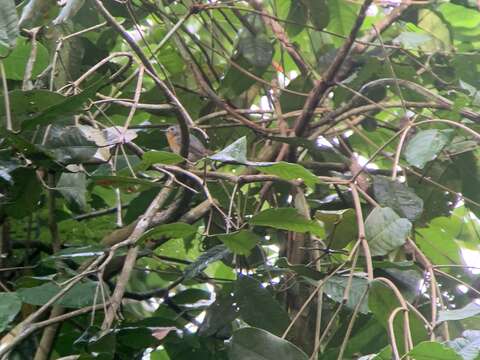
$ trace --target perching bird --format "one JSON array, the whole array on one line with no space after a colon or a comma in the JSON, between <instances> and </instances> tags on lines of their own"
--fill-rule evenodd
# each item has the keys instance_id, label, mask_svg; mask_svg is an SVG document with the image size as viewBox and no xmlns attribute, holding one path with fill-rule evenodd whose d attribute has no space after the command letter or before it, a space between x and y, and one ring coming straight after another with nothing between
<instances>
[{"instance_id":1,"label":"perching bird","mask_svg":"<svg viewBox=\"0 0 480 360\"><path fill-rule=\"evenodd\" d=\"M194 162L195 162L207 156L211 153L198 138L191 134L189 136L189 145L188 160ZM175 154L180 154L181 148L181 131L179 125L173 125L166 129L166 137L170 148Z\"/></svg>"}]
</instances>

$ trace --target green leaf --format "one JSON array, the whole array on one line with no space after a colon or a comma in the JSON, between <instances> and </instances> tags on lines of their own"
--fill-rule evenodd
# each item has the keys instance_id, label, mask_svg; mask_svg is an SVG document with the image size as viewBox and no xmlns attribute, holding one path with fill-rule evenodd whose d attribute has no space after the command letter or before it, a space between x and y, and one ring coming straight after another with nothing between
<instances>
[{"instance_id":1,"label":"green leaf","mask_svg":"<svg viewBox=\"0 0 480 360\"><path fill-rule=\"evenodd\" d=\"M400 307L400 304L392 289L379 280L375 280L370 283L370 287L368 297L368 306L370 310L385 329L387 329L390 315L396 308ZM413 312L409 312L410 328L415 343L427 340L427 333L423 323ZM394 321L395 338L399 349L403 349L403 326L404 322L403 315L400 311Z\"/></svg>"},{"instance_id":2,"label":"green leaf","mask_svg":"<svg viewBox=\"0 0 480 360\"><path fill-rule=\"evenodd\" d=\"M56 304L69 308L80 308L93 305L93 303L97 287L100 286L97 282L91 281L88 281L80 283L73 286ZM22 301L29 304L41 306L48 302L50 299L62 290L60 286L51 282L49 282L39 286L30 288L20 288L17 292Z\"/></svg>"},{"instance_id":3,"label":"green leaf","mask_svg":"<svg viewBox=\"0 0 480 360\"><path fill-rule=\"evenodd\" d=\"M88 138L83 129L91 127L66 126L66 127L54 125L50 127L48 132L47 141L44 147L46 149L52 153L58 161L64 164L77 164L90 161L96 157L99 148L96 143Z\"/></svg>"},{"instance_id":4,"label":"green leaf","mask_svg":"<svg viewBox=\"0 0 480 360\"><path fill-rule=\"evenodd\" d=\"M0 0L0 8L2 9L0 13L0 46L3 46L9 48L14 46L17 37L19 33L18 25L18 21L16 9L14 0Z\"/></svg>"},{"instance_id":5,"label":"green leaf","mask_svg":"<svg viewBox=\"0 0 480 360\"><path fill-rule=\"evenodd\" d=\"M254 328L243 328L234 332L230 345L228 354L230 360L307 360L308 356L293 344L266 331Z\"/></svg>"},{"instance_id":6,"label":"green leaf","mask_svg":"<svg viewBox=\"0 0 480 360\"><path fill-rule=\"evenodd\" d=\"M330 17L329 8L324 0L306 0L309 10L309 18L311 23L318 29L324 29L328 25L330 21ZM291 1L294 2L296 1Z\"/></svg>"},{"instance_id":7,"label":"green leaf","mask_svg":"<svg viewBox=\"0 0 480 360\"><path fill-rule=\"evenodd\" d=\"M416 220L421 214L423 210L423 200L416 195L413 190L404 184L383 176L374 176L373 187L375 197L381 206L391 208L400 215L412 221Z\"/></svg>"},{"instance_id":8,"label":"green leaf","mask_svg":"<svg viewBox=\"0 0 480 360\"><path fill-rule=\"evenodd\" d=\"M47 108L63 101L66 98L60 94L46 90L33 90L29 91L13 90L8 93L10 105L10 110L14 131L19 131L21 123L25 120L30 118L34 115L46 110ZM0 96L0 121L5 124L5 100L3 96Z\"/></svg>"},{"instance_id":9,"label":"green leaf","mask_svg":"<svg viewBox=\"0 0 480 360\"><path fill-rule=\"evenodd\" d=\"M453 130L448 129L446 130L430 129L421 131L414 135L409 141L405 149L404 156L408 163L421 169L425 166L427 162L434 160L442 149L449 143L453 135Z\"/></svg>"},{"instance_id":10,"label":"green leaf","mask_svg":"<svg viewBox=\"0 0 480 360\"><path fill-rule=\"evenodd\" d=\"M28 60L31 52L32 46L31 42L24 38L19 38L13 51L3 61L7 78L13 80L23 80ZM41 43L37 43L37 57L32 72L32 78L34 78L40 74L48 65L49 61L49 56L48 51Z\"/></svg>"},{"instance_id":11,"label":"green leaf","mask_svg":"<svg viewBox=\"0 0 480 360\"><path fill-rule=\"evenodd\" d=\"M477 360L480 353L480 330L467 330L462 333L462 337L457 338L451 341L445 342L448 346L455 350L455 352L459 354L463 360Z\"/></svg>"},{"instance_id":12,"label":"green leaf","mask_svg":"<svg viewBox=\"0 0 480 360\"><path fill-rule=\"evenodd\" d=\"M417 234L415 241L419 248L429 259L434 265L450 264L463 265L460 248L455 239L460 233L460 229L464 226L463 221L461 223L453 214L450 218L442 217L435 218L429 225L427 228L421 228L416 230Z\"/></svg>"},{"instance_id":13,"label":"green leaf","mask_svg":"<svg viewBox=\"0 0 480 360\"><path fill-rule=\"evenodd\" d=\"M40 182L38 180L35 170L30 168L19 168L12 172L12 176L14 184L13 188L8 192L7 197L8 201L4 206L5 212L14 218L19 219L31 214L31 213L38 208L38 202L39 202L42 190Z\"/></svg>"},{"instance_id":14,"label":"green leaf","mask_svg":"<svg viewBox=\"0 0 480 360\"><path fill-rule=\"evenodd\" d=\"M415 346L408 354L416 360L462 360L462 357L458 354L452 349L442 344L437 342L433 342L425 341Z\"/></svg>"},{"instance_id":15,"label":"green leaf","mask_svg":"<svg viewBox=\"0 0 480 360\"><path fill-rule=\"evenodd\" d=\"M68 97L61 102L53 105L38 115L26 120L22 124L22 130L31 129L39 125L47 125L62 117L74 115L80 110L82 105L89 99L94 97L97 91L100 89L104 82L103 80L99 80L94 84L87 88L79 94Z\"/></svg>"},{"instance_id":16,"label":"green leaf","mask_svg":"<svg viewBox=\"0 0 480 360\"><path fill-rule=\"evenodd\" d=\"M434 40L432 43L427 46L423 46L421 50L428 51L450 51L452 47L451 40L450 32L444 20L438 15L434 11L427 9L420 9L418 16L419 16L418 27L430 34Z\"/></svg>"},{"instance_id":17,"label":"green leaf","mask_svg":"<svg viewBox=\"0 0 480 360\"><path fill-rule=\"evenodd\" d=\"M85 212L87 209L87 202L86 198L87 194L87 187L86 189L87 181L85 173L62 173L61 177L56 185L56 190L58 190L66 200L72 210L76 212Z\"/></svg>"},{"instance_id":18,"label":"green leaf","mask_svg":"<svg viewBox=\"0 0 480 360\"><path fill-rule=\"evenodd\" d=\"M0 292L0 333L4 331L9 323L14 320L21 308L22 303L19 297L16 293L12 292L6 293L8 292Z\"/></svg>"},{"instance_id":19,"label":"green leaf","mask_svg":"<svg viewBox=\"0 0 480 360\"><path fill-rule=\"evenodd\" d=\"M228 326L238 315L238 309L236 305L236 300L230 285L222 287L221 291L218 293L214 303L210 305L206 312L205 318L200 327L199 328L199 334L202 336L212 336Z\"/></svg>"},{"instance_id":20,"label":"green leaf","mask_svg":"<svg viewBox=\"0 0 480 360\"><path fill-rule=\"evenodd\" d=\"M351 30L356 19L358 10L358 6L351 3L344 2L343 0L327 0L327 3L329 11L329 21L327 29L328 30L336 34L344 36L348 36ZM343 43L343 38L334 37L332 40L337 47ZM316 16L313 13L312 16Z\"/></svg>"},{"instance_id":21,"label":"green leaf","mask_svg":"<svg viewBox=\"0 0 480 360\"><path fill-rule=\"evenodd\" d=\"M126 188L130 191L138 190L136 191L144 190L145 188L156 187L162 187L163 184L156 182L141 179L137 178L120 176L92 176L91 178L95 184L100 185L106 187L117 187Z\"/></svg>"},{"instance_id":22,"label":"green leaf","mask_svg":"<svg viewBox=\"0 0 480 360\"><path fill-rule=\"evenodd\" d=\"M288 21L285 26L287 33L290 37L293 37L299 33L304 29L307 22L308 16L308 10L303 1L296 1L294 0L290 2L290 6L287 18L286 20Z\"/></svg>"},{"instance_id":23,"label":"green leaf","mask_svg":"<svg viewBox=\"0 0 480 360\"><path fill-rule=\"evenodd\" d=\"M303 233L310 232L320 237L324 237L324 228L316 221L307 219L292 208L272 208L263 211L253 216L249 222L251 225L272 227L273 228L297 232Z\"/></svg>"},{"instance_id":24,"label":"green leaf","mask_svg":"<svg viewBox=\"0 0 480 360\"><path fill-rule=\"evenodd\" d=\"M241 255L249 255L251 249L255 247L256 244L260 243L262 239L254 233L250 231L241 229L243 230L227 234L222 234L216 235L232 252Z\"/></svg>"},{"instance_id":25,"label":"green leaf","mask_svg":"<svg viewBox=\"0 0 480 360\"><path fill-rule=\"evenodd\" d=\"M234 294L239 310L240 315L245 322L249 325L262 328L277 335L281 335L290 323L290 320L286 312L267 289L264 288L260 282L248 276L240 275L234 286Z\"/></svg>"},{"instance_id":26,"label":"green leaf","mask_svg":"<svg viewBox=\"0 0 480 360\"><path fill-rule=\"evenodd\" d=\"M480 13L475 9L469 9L459 4L449 3L442 3L438 8L444 19L453 26L457 28L469 28L474 29L480 27Z\"/></svg>"},{"instance_id":27,"label":"green leaf","mask_svg":"<svg viewBox=\"0 0 480 360\"><path fill-rule=\"evenodd\" d=\"M247 151L247 141L245 135L219 152L209 157L212 160L224 162L231 162L243 164L246 164L248 161L246 157Z\"/></svg>"},{"instance_id":28,"label":"green leaf","mask_svg":"<svg viewBox=\"0 0 480 360\"><path fill-rule=\"evenodd\" d=\"M144 237L161 237L163 236L171 238L181 238L189 236L195 234L197 229L193 225L180 222L174 223L164 224L157 226L145 233Z\"/></svg>"},{"instance_id":29,"label":"green leaf","mask_svg":"<svg viewBox=\"0 0 480 360\"><path fill-rule=\"evenodd\" d=\"M480 314L480 305L476 302L472 302L459 309L440 310L438 316L437 322L439 323L444 321L461 320Z\"/></svg>"},{"instance_id":30,"label":"green leaf","mask_svg":"<svg viewBox=\"0 0 480 360\"><path fill-rule=\"evenodd\" d=\"M323 279L326 275L313 269L313 268L306 265L294 264L290 264L286 258L279 258L275 264L275 268L281 270L286 269L290 270L303 277L309 279L316 281Z\"/></svg>"},{"instance_id":31,"label":"green leaf","mask_svg":"<svg viewBox=\"0 0 480 360\"><path fill-rule=\"evenodd\" d=\"M142 157L142 163L148 166L159 163L164 164L171 165L180 163L184 161L185 159L176 153L163 151L153 151L153 150L144 153Z\"/></svg>"},{"instance_id":32,"label":"green leaf","mask_svg":"<svg viewBox=\"0 0 480 360\"><path fill-rule=\"evenodd\" d=\"M275 175L282 179L290 181L291 180L303 180L308 187L314 188L316 184L320 182L318 178L311 172L302 166L298 164L281 161L282 162L273 163L265 166L257 167L258 170L264 173Z\"/></svg>"},{"instance_id":33,"label":"green leaf","mask_svg":"<svg viewBox=\"0 0 480 360\"><path fill-rule=\"evenodd\" d=\"M270 41L266 35L261 33L256 35L252 35L249 31L245 31L240 38L238 45L239 52L252 66L260 68L268 66L271 63L274 51L274 48Z\"/></svg>"},{"instance_id":34,"label":"green leaf","mask_svg":"<svg viewBox=\"0 0 480 360\"><path fill-rule=\"evenodd\" d=\"M200 255L194 262L190 264L185 268L184 275L185 281L193 278L202 272L208 265L224 258L231 251L224 245L218 245L209 249Z\"/></svg>"},{"instance_id":35,"label":"green leaf","mask_svg":"<svg viewBox=\"0 0 480 360\"><path fill-rule=\"evenodd\" d=\"M336 249L342 249L352 241L358 237L358 227L356 221L356 217L354 209L343 209L345 210L332 211L320 210L315 213L315 218L323 222L325 228L327 240L326 244L329 248Z\"/></svg>"},{"instance_id":36,"label":"green leaf","mask_svg":"<svg viewBox=\"0 0 480 360\"><path fill-rule=\"evenodd\" d=\"M366 238L367 238L372 256L386 255L391 251L403 245L410 232L412 224L407 219L401 218L391 209L387 207L383 208L378 207L373 209L365 221Z\"/></svg>"},{"instance_id":37,"label":"green leaf","mask_svg":"<svg viewBox=\"0 0 480 360\"><path fill-rule=\"evenodd\" d=\"M362 301L359 310L361 313L365 314L369 313L367 299L369 298L365 295L368 289L368 281L367 279L354 276L351 280L348 296L348 298L345 305L353 311L359 302ZM346 288L349 284L349 278L344 276L333 276L328 279L324 286L324 293L333 300L339 303L343 303Z\"/></svg>"}]
</instances>

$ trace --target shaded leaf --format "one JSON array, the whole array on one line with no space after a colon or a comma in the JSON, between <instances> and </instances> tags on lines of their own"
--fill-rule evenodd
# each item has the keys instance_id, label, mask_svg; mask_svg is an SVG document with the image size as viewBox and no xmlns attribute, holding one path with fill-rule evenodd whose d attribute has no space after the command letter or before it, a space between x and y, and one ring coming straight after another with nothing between
<instances>
[{"instance_id":1,"label":"shaded leaf","mask_svg":"<svg viewBox=\"0 0 480 360\"><path fill-rule=\"evenodd\" d=\"M17 44L11 53L3 61L7 78L13 80L23 80L27 63L33 45L26 39L21 37L17 40ZM41 43L37 45L37 57L32 72L32 77L38 76L46 67L49 62L49 56L48 51Z\"/></svg>"},{"instance_id":2,"label":"shaded leaf","mask_svg":"<svg viewBox=\"0 0 480 360\"><path fill-rule=\"evenodd\" d=\"M86 101L95 96L96 92L100 89L104 80L100 80L83 91L80 94L71 96L66 98L61 102L51 106L38 115L24 121L21 125L22 130L31 129L39 125L47 125L62 117L74 115L81 109L81 107Z\"/></svg>"},{"instance_id":3,"label":"shaded leaf","mask_svg":"<svg viewBox=\"0 0 480 360\"><path fill-rule=\"evenodd\" d=\"M273 228L286 230L303 233L310 232L320 237L324 237L324 229L316 220L308 220L292 208L272 208L263 211L253 216L249 223L252 225L273 227Z\"/></svg>"},{"instance_id":4,"label":"shaded leaf","mask_svg":"<svg viewBox=\"0 0 480 360\"><path fill-rule=\"evenodd\" d=\"M86 190L87 181L85 173L62 173L62 174L56 186L56 188L62 195L67 201L70 207L76 212L83 212L87 210L87 202L86 198L87 194L87 188Z\"/></svg>"},{"instance_id":5,"label":"shaded leaf","mask_svg":"<svg viewBox=\"0 0 480 360\"><path fill-rule=\"evenodd\" d=\"M423 210L423 200L416 195L413 190L404 184L383 176L374 176L373 187L375 197L381 206L391 208L400 215L411 221L415 220L419 217Z\"/></svg>"},{"instance_id":6,"label":"shaded leaf","mask_svg":"<svg viewBox=\"0 0 480 360\"><path fill-rule=\"evenodd\" d=\"M325 28L329 24L330 18L329 8L324 0L306 0L309 10L309 18L311 23L319 30ZM294 2L296 1L291 1Z\"/></svg>"},{"instance_id":7,"label":"shaded leaf","mask_svg":"<svg viewBox=\"0 0 480 360\"><path fill-rule=\"evenodd\" d=\"M419 344L414 347L408 354L416 360L462 360L462 357L450 348L440 343L436 342L430 342L426 341Z\"/></svg>"},{"instance_id":8,"label":"shaded leaf","mask_svg":"<svg viewBox=\"0 0 480 360\"><path fill-rule=\"evenodd\" d=\"M404 244L406 239L410 232L412 224L407 219L401 218L391 209L387 207L383 208L378 207L373 209L365 221L365 225L366 237L370 247L371 255L373 256L384 255Z\"/></svg>"},{"instance_id":9,"label":"shaded leaf","mask_svg":"<svg viewBox=\"0 0 480 360\"><path fill-rule=\"evenodd\" d=\"M306 185L313 188L316 184L320 182L318 178L313 173L302 166L298 164L281 161L282 162L278 162L256 168L260 171L268 174L275 175L282 179L290 181L291 180L300 180L304 181Z\"/></svg>"},{"instance_id":10,"label":"shaded leaf","mask_svg":"<svg viewBox=\"0 0 480 360\"><path fill-rule=\"evenodd\" d=\"M90 281L79 283L73 286L56 304L69 308L80 308L93 305L96 289L100 285L96 282ZM60 286L51 282L49 282L39 286L30 288L20 288L17 292L22 301L29 304L42 306L50 300L50 299L62 290Z\"/></svg>"},{"instance_id":11,"label":"shaded leaf","mask_svg":"<svg viewBox=\"0 0 480 360\"><path fill-rule=\"evenodd\" d=\"M261 242L261 238L256 234L250 231L242 229L242 230L235 232L227 234L222 234L216 235L232 252L241 255L249 255L252 248L257 244Z\"/></svg>"},{"instance_id":12,"label":"shaded leaf","mask_svg":"<svg viewBox=\"0 0 480 360\"><path fill-rule=\"evenodd\" d=\"M197 229L193 225L186 223L178 222L174 223L164 224L157 226L145 233L144 237L150 237L148 238L157 237L161 237L163 236L173 238L181 238L189 236L195 234Z\"/></svg>"},{"instance_id":13,"label":"shaded leaf","mask_svg":"<svg viewBox=\"0 0 480 360\"><path fill-rule=\"evenodd\" d=\"M4 331L9 323L14 320L21 308L22 303L19 296L13 292L0 292L0 332Z\"/></svg>"},{"instance_id":14,"label":"shaded leaf","mask_svg":"<svg viewBox=\"0 0 480 360\"><path fill-rule=\"evenodd\" d=\"M0 7L2 10L0 13L0 46L3 46L9 48L14 46L17 37L19 33L18 25L18 21L16 9L14 0L0 0Z\"/></svg>"},{"instance_id":15,"label":"shaded leaf","mask_svg":"<svg viewBox=\"0 0 480 360\"><path fill-rule=\"evenodd\" d=\"M234 288L235 297L240 315L245 322L252 326L259 327L264 329L274 334L279 335L286 329L290 322L288 315L278 302L273 297L271 293L263 287L261 283L251 277L241 275L235 283Z\"/></svg>"},{"instance_id":16,"label":"shaded leaf","mask_svg":"<svg viewBox=\"0 0 480 360\"><path fill-rule=\"evenodd\" d=\"M328 241L326 244L329 248L336 249L341 249L358 237L358 229L355 212L353 209L344 209L346 210L330 211L323 210L315 212L315 218L323 222L325 229Z\"/></svg>"},{"instance_id":17,"label":"shaded leaf","mask_svg":"<svg viewBox=\"0 0 480 360\"><path fill-rule=\"evenodd\" d=\"M347 300L345 305L353 311L359 302L362 301L359 311L364 314L370 313L369 312L366 293L368 289L368 280L364 278L354 276L352 277ZM333 276L327 280L324 286L324 293L333 300L339 303L343 303L345 293L345 289L349 283L349 278L342 276Z\"/></svg>"},{"instance_id":18,"label":"shaded leaf","mask_svg":"<svg viewBox=\"0 0 480 360\"><path fill-rule=\"evenodd\" d=\"M184 276L186 280L193 278L202 272L208 265L224 258L231 251L224 245L218 245L209 249L203 253L192 263L185 268Z\"/></svg>"},{"instance_id":19,"label":"shaded leaf","mask_svg":"<svg viewBox=\"0 0 480 360\"><path fill-rule=\"evenodd\" d=\"M423 169L427 162L434 160L442 149L449 143L453 135L453 130L448 129L446 130L430 129L428 130L424 130L417 133L410 139L405 149L404 156L408 163L419 168Z\"/></svg>"},{"instance_id":20,"label":"shaded leaf","mask_svg":"<svg viewBox=\"0 0 480 360\"><path fill-rule=\"evenodd\" d=\"M234 332L230 345L229 352L229 360L307 360L309 357L293 344L270 333L264 330L253 328L243 328Z\"/></svg>"},{"instance_id":21,"label":"shaded leaf","mask_svg":"<svg viewBox=\"0 0 480 360\"><path fill-rule=\"evenodd\" d=\"M183 157L177 154L172 152L160 151L148 151L143 154L142 158L142 162L149 166L158 163L171 165L180 163L184 161Z\"/></svg>"},{"instance_id":22,"label":"shaded leaf","mask_svg":"<svg viewBox=\"0 0 480 360\"><path fill-rule=\"evenodd\" d=\"M266 35L261 33L256 35L252 35L249 31L245 31L241 37L239 41L238 46L239 51L242 55L252 66L259 67L263 67L267 66L271 63L274 51L274 48L270 41Z\"/></svg>"}]
</instances>

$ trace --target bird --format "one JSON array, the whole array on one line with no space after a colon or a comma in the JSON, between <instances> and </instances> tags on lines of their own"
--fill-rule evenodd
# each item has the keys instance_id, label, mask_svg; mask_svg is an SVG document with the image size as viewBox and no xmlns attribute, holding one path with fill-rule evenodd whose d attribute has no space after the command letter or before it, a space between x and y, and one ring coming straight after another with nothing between
<instances>
[{"instance_id":1,"label":"bird","mask_svg":"<svg viewBox=\"0 0 480 360\"><path fill-rule=\"evenodd\" d=\"M189 142L188 161L195 162L211 154L211 153L197 137L189 133ZM173 125L168 127L166 131L166 136L168 144L171 150L176 154L180 154L181 150L181 131L179 125Z\"/></svg>"}]
</instances>

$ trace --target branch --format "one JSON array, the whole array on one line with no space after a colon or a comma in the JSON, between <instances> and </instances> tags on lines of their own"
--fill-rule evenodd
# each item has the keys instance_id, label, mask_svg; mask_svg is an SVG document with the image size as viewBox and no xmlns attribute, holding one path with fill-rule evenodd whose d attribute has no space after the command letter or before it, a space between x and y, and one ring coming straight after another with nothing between
<instances>
[{"instance_id":1,"label":"branch","mask_svg":"<svg viewBox=\"0 0 480 360\"><path fill-rule=\"evenodd\" d=\"M189 140L189 127L194 125L193 121L186 109L170 89L158 76L152 64L135 41L122 26L115 19L104 6L101 0L94 0L96 6L105 19L122 37L128 44L136 54L145 67L146 71L152 78L157 86L177 108L181 116L178 117L181 134L181 149L180 153L184 158L188 158Z\"/></svg>"},{"instance_id":2,"label":"branch","mask_svg":"<svg viewBox=\"0 0 480 360\"><path fill-rule=\"evenodd\" d=\"M169 181L161 191L157 195L143 215L138 221L131 235L126 240L115 245L111 248L111 252L113 252L119 247L123 245L135 245L128 250L122 271L118 279L116 287L111 297L111 303L106 313L102 328L104 331L110 328L119 308L129 279L138 255L138 247L136 243L151 224L153 218L158 211L165 203L172 192L171 181Z\"/></svg>"},{"instance_id":3,"label":"branch","mask_svg":"<svg viewBox=\"0 0 480 360\"><path fill-rule=\"evenodd\" d=\"M302 136L309 122L314 114L314 112L320 101L332 84L332 83L345 60L353 44L363 22L368 8L372 2L372 0L365 0L361 8L358 16L349 36L343 45L338 51L335 58L329 68L326 70L321 79L310 93L306 101L301 114L297 119L294 127L296 136Z\"/></svg>"}]
</instances>

